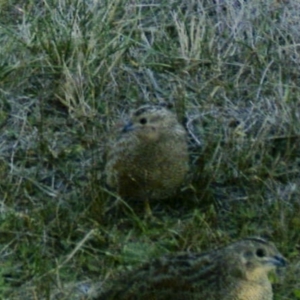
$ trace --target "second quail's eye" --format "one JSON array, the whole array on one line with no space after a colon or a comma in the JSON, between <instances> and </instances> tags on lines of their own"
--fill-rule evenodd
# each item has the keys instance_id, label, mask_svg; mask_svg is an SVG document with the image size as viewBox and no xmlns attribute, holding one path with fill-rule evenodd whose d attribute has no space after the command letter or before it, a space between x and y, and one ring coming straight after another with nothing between
<instances>
[{"instance_id":1,"label":"second quail's eye","mask_svg":"<svg viewBox=\"0 0 300 300\"><path fill-rule=\"evenodd\" d=\"M140 123L144 125L145 124L147 123L147 119L145 118L141 118L140 121Z\"/></svg>"},{"instance_id":2,"label":"second quail's eye","mask_svg":"<svg viewBox=\"0 0 300 300\"><path fill-rule=\"evenodd\" d=\"M264 249L259 248L258 250L257 248L256 255L259 257L264 257L266 254L264 250Z\"/></svg>"}]
</instances>

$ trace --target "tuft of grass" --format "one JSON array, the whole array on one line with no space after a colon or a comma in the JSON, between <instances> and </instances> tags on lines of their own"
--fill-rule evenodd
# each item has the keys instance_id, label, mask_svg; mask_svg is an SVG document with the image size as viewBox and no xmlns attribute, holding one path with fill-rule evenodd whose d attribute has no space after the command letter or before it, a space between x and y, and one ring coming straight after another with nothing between
<instances>
[{"instance_id":1,"label":"tuft of grass","mask_svg":"<svg viewBox=\"0 0 300 300\"><path fill-rule=\"evenodd\" d=\"M283 1L188 1L124 1L13 0L0 2L0 124L0 299L83 299L100 290L121 272L131 269L143 262L166 253L181 251L206 251L246 236L257 235L270 237L291 263L283 279L274 282L275 299L299 299L299 242L300 237L299 172L300 143L299 76L300 7L297 0ZM154 220L145 220L139 210L139 203L126 203L106 186L103 172L105 163L105 146L116 125L134 108L146 103L156 104L163 101L171 102L179 118L186 126L191 138L191 171L187 182L180 193L170 200L153 202Z\"/></svg>"}]
</instances>

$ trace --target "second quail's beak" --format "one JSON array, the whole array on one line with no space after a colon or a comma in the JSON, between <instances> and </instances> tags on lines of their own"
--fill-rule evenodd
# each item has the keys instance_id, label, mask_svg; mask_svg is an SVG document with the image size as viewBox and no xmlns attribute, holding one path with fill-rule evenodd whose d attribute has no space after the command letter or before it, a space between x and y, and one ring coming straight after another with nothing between
<instances>
[{"instance_id":1,"label":"second quail's beak","mask_svg":"<svg viewBox=\"0 0 300 300\"><path fill-rule=\"evenodd\" d=\"M131 131L133 131L135 128L132 122L128 122L123 128L122 131L123 133Z\"/></svg>"},{"instance_id":2,"label":"second quail's beak","mask_svg":"<svg viewBox=\"0 0 300 300\"><path fill-rule=\"evenodd\" d=\"M287 265L287 261L284 257L280 256L275 256L272 258L272 262L275 266L280 267L285 267Z\"/></svg>"},{"instance_id":3,"label":"second quail's beak","mask_svg":"<svg viewBox=\"0 0 300 300\"><path fill-rule=\"evenodd\" d=\"M288 263L286 259L284 257L280 256L275 256L271 259L273 260L273 265L275 265L276 269L275 271L277 276L279 276L279 278L283 278L285 274L285 268L283 267L286 267Z\"/></svg>"}]
</instances>

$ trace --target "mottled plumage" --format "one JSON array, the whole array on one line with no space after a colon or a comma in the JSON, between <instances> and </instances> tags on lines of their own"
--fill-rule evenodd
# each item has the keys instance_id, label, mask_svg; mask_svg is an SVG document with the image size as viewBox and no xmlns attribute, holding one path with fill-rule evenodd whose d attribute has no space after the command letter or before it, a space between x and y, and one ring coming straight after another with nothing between
<instances>
[{"instance_id":1,"label":"mottled plumage","mask_svg":"<svg viewBox=\"0 0 300 300\"><path fill-rule=\"evenodd\" d=\"M108 185L116 189L119 194L126 199L134 199L146 201L150 199L162 199L174 194L183 182L186 176L188 169L188 161L187 134L183 126L179 124L175 114L163 106L155 106L145 105L136 110L132 115L129 122L125 125L116 138L111 141L110 148L108 152L107 163L105 171Z\"/></svg>"},{"instance_id":2,"label":"mottled plumage","mask_svg":"<svg viewBox=\"0 0 300 300\"><path fill-rule=\"evenodd\" d=\"M236 242L225 247L206 253L195 254L189 253L165 256L148 263L114 281L110 290L105 291L96 300L102 300L197 300L273 300L272 286L268 278L268 273L278 267L282 267L286 265L286 261L273 244L260 238L248 238Z\"/></svg>"}]
</instances>

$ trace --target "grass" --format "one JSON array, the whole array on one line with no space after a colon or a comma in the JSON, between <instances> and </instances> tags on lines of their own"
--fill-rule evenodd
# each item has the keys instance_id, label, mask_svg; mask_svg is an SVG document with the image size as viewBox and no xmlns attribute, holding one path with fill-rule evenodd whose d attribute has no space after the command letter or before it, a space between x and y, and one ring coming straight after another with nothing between
<instances>
[{"instance_id":1,"label":"grass","mask_svg":"<svg viewBox=\"0 0 300 300\"><path fill-rule=\"evenodd\" d=\"M187 4L177 1L129 1L8 0L0 2L0 126L1 130L0 141L0 299L78 299L85 296L90 286L97 289L119 273L152 258L167 253L185 250L202 251L226 244L241 237L257 235L270 237L291 263L283 279L274 283L275 299L300 299L299 271L300 210L299 193L300 132L299 103L299 71L300 13L298 1L252 1L242 2L225 0L217 6L211 1L191 1ZM130 110L146 103L158 103L164 101L171 102L180 120L185 123L192 138L190 180L179 195L163 203L154 202L152 207L156 220L145 220L133 203L123 212L118 207L119 197L106 187L103 172L105 161L105 144L114 125L124 119Z\"/></svg>"}]
</instances>

